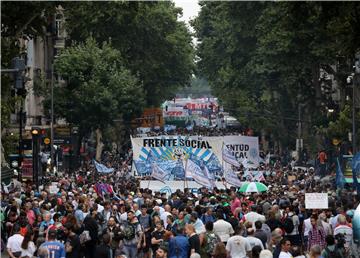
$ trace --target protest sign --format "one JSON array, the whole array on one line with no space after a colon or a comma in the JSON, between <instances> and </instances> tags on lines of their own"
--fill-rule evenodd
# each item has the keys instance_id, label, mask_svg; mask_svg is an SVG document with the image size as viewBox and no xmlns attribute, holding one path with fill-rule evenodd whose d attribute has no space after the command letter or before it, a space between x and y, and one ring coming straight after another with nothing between
<instances>
[{"instance_id":1,"label":"protest sign","mask_svg":"<svg viewBox=\"0 0 360 258\"><path fill-rule=\"evenodd\" d=\"M289 175L288 177L288 181L292 181L296 180L296 176L292 175Z\"/></svg>"},{"instance_id":2,"label":"protest sign","mask_svg":"<svg viewBox=\"0 0 360 258\"><path fill-rule=\"evenodd\" d=\"M327 193L305 193L305 208L308 209L328 209L328 197Z\"/></svg>"}]
</instances>

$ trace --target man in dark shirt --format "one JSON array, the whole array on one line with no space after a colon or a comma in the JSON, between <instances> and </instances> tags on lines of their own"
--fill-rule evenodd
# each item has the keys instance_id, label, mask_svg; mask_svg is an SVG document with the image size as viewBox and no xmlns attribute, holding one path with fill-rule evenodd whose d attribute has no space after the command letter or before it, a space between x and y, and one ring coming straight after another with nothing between
<instances>
[{"instance_id":1,"label":"man in dark shirt","mask_svg":"<svg viewBox=\"0 0 360 258\"><path fill-rule=\"evenodd\" d=\"M263 229L262 231L262 223L261 221L257 221L255 222L256 232L254 233L254 237L255 237L261 240L262 244L263 244L264 248L267 248L267 240L268 238L266 233Z\"/></svg>"},{"instance_id":2,"label":"man in dark shirt","mask_svg":"<svg viewBox=\"0 0 360 258\"><path fill-rule=\"evenodd\" d=\"M163 242L163 237L165 232L164 228L162 224L162 221L160 221L156 223L156 229L152 232L151 237L151 245L153 252L154 256L156 253L156 251Z\"/></svg>"},{"instance_id":3,"label":"man in dark shirt","mask_svg":"<svg viewBox=\"0 0 360 258\"><path fill-rule=\"evenodd\" d=\"M107 258L111 257L110 239L110 235L108 234L104 234L102 238L102 244L96 247L95 256L97 258Z\"/></svg>"},{"instance_id":4,"label":"man in dark shirt","mask_svg":"<svg viewBox=\"0 0 360 258\"><path fill-rule=\"evenodd\" d=\"M76 235L73 231L73 224L72 224L68 222L64 226L64 235L66 236L65 245L66 257L69 258L75 258L80 257L80 249L81 249L79 237L80 236Z\"/></svg>"},{"instance_id":5,"label":"man in dark shirt","mask_svg":"<svg viewBox=\"0 0 360 258\"><path fill-rule=\"evenodd\" d=\"M188 223L185 227L185 231L188 237L188 239L190 247L190 252L189 256L194 253L196 253L200 254L200 241L199 236L195 233L195 229L193 225L189 224Z\"/></svg>"}]
</instances>

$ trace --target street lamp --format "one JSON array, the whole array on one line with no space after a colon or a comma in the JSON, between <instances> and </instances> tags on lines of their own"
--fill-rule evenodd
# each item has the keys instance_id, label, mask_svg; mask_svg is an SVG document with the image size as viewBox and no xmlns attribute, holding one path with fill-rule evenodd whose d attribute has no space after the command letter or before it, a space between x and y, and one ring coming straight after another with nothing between
<instances>
[{"instance_id":1,"label":"street lamp","mask_svg":"<svg viewBox=\"0 0 360 258\"><path fill-rule=\"evenodd\" d=\"M352 86L352 138L351 136L352 142L352 150L354 156L356 153L356 111L356 93L355 84L357 77L355 77L360 75L358 74L353 73L349 76L348 76L346 80L347 84Z\"/></svg>"},{"instance_id":2,"label":"street lamp","mask_svg":"<svg viewBox=\"0 0 360 258\"><path fill-rule=\"evenodd\" d=\"M50 125L51 129L51 134L50 139L51 137L50 144L51 148L50 153L51 162L50 167L50 172L54 171L53 170L54 160L54 124L53 126L54 120L54 62L52 63L51 74L51 121Z\"/></svg>"}]
</instances>

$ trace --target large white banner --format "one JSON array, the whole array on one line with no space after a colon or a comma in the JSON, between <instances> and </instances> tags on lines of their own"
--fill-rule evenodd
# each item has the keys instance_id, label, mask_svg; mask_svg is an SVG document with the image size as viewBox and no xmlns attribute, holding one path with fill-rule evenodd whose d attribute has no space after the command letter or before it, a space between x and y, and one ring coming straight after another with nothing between
<instances>
[{"instance_id":1,"label":"large white banner","mask_svg":"<svg viewBox=\"0 0 360 258\"><path fill-rule=\"evenodd\" d=\"M257 137L239 136L207 137L193 136L163 136L151 137L131 138L133 149L133 158L135 167L138 175L150 175L152 171L152 163L159 163L160 168L170 173L169 180L183 179L185 175L186 160L191 160L201 167L205 166L211 175L222 173L223 169L223 159L222 155L223 145L226 146L232 156L240 163L244 160L252 164L256 167L259 163L259 149Z\"/></svg>"}]
</instances>

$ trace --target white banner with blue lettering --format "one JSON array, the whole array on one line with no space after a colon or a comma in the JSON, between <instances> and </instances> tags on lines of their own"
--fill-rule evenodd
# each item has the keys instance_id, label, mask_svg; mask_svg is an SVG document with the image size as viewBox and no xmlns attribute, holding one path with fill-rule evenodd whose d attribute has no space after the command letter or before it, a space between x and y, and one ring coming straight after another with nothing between
<instances>
[{"instance_id":1,"label":"white banner with blue lettering","mask_svg":"<svg viewBox=\"0 0 360 258\"><path fill-rule=\"evenodd\" d=\"M162 170L166 171L169 175L166 180L184 180L186 163L189 159L196 163L200 167L206 167L210 178L215 178L215 174L222 176L223 148L223 144L226 145L230 155L234 157L240 164L245 158L251 163L258 164L258 158L259 149L257 137L238 136L210 137L189 136L167 136L147 137L131 138L133 150L133 158L136 171L139 176L151 175L152 171L152 163L158 163Z\"/></svg>"},{"instance_id":2,"label":"white banner with blue lettering","mask_svg":"<svg viewBox=\"0 0 360 258\"><path fill-rule=\"evenodd\" d=\"M243 163L245 162L247 167L252 167L256 168L259 164L259 144L258 137L242 136L224 136L224 144L237 160L244 165Z\"/></svg>"}]
</instances>

